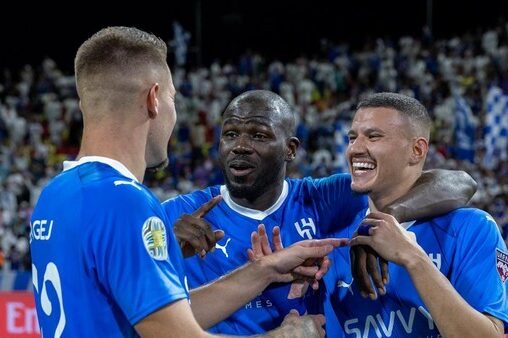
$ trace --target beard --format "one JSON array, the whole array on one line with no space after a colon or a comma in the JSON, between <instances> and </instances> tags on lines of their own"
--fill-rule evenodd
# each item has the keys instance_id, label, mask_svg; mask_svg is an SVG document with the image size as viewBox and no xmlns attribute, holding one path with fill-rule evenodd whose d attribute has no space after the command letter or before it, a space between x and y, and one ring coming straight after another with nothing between
<instances>
[{"instance_id":1,"label":"beard","mask_svg":"<svg viewBox=\"0 0 508 338\"><path fill-rule=\"evenodd\" d=\"M280 179L281 173L284 169L283 168L285 161L274 161L273 165L267 166L262 171L258 173L253 183L249 185L246 183L247 179L246 177L236 177L234 182L229 178L226 172L226 168L222 164L222 169L225 182L227 188L232 197L240 199L244 198L249 201L253 201L260 197L271 185L277 184Z\"/></svg>"}]
</instances>

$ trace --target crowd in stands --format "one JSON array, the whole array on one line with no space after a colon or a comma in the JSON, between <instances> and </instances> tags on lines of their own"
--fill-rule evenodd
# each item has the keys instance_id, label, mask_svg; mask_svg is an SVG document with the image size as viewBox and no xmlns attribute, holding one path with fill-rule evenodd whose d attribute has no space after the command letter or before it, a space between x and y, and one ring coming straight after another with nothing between
<instances>
[{"instance_id":1,"label":"crowd in stands","mask_svg":"<svg viewBox=\"0 0 508 338\"><path fill-rule=\"evenodd\" d=\"M371 41L356 51L346 44L337 45L323 41L321 50L312 57L300 57L289 62L265 59L257 53L245 53L233 63L214 62L206 67L190 69L173 67L173 80L178 91L176 100L178 120L169 148L170 164L165 171L147 174L145 183L163 200L175 195L223 182L217 158L221 113L232 98L246 90L267 89L278 93L294 107L299 117L297 135L303 143L296 160L290 167L290 177L310 176L319 177L347 170L344 154L346 143L345 134L357 101L362 95L382 91L395 91L416 97L427 107L434 120L431 147L427 162L428 169L436 167L466 170L478 183L478 190L470 203L491 213L508 239L508 160L502 158L486 161L484 137L487 92L495 84L508 95L508 25L503 23L491 29L435 41L428 35ZM29 254L29 222L32 209L42 189L51 177L61 171L62 161L74 159L79 149L82 121L73 76L59 69L49 57L37 66L28 66L16 71L5 69L0 75L0 268L29 271L31 265ZM456 130L457 118L457 97L462 97L470 108L474 125L474 147L466 157L457 150ZM72 208L63 201L62 208Z\"/></svg>"}]
</instances>

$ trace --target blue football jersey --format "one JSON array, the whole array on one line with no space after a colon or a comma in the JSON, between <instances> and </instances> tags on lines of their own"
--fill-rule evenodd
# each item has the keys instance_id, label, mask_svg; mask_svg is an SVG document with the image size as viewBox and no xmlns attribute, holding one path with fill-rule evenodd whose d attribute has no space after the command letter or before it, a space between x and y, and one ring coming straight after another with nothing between
<instances>
[{"instance_id":1,"label":"blue football jersey","mask_svg":"<svg viewBox=\"0 0 508 338\"><path fill-rule=\"evenodd\" d=\"M53 179L43 191L32 215L30 238L34 291L38 318L43 335L47 337L122 337L137 336L133 326L147 315L176 300L188 298L188 293L184 286L184 278L181 252L171 229L166 229L167 220L158 200L146 187L138 183L134 176L119 162L101 157L84 157L78 162L65 162L64 171Z\"/></svg>"},{"instance_id":2,"label":"blue football jersey","mask_svg":"<svg viewBox=\"0 0 508 338\"><path fill-rule=\"evenodd\" d=\"M213 197L222 194L223 200L204 217L212 226L214 230L224 230L225 236L217 243L215 251L206 255L204 259L193 257L185 259L185 269L191 289L210 282L245 264L248 260L247 249L251 247L250 236L252 232L257 230L258 224L264 224L270 237L274 226L280 226L283 245L288 246L301 240L326 237L331 232L338 228L345 227L351 223L358 212L367 206L365 196L353 194L350 188L350 175L340 174L321 179L285 179L282 194L272 207L264 211L252 210L236 204L231 198L225 186L215 186L186 195L179 196L162 204L172 225L184 213L191 213ZM258 296L225 320L212 328L212 332L243 335L260 333L278 327L287 313L292 309L296 309L301 313L316 313L320 308L318 304L319 299L310 288L305 292L295 284L272 284Z\"/></svg>"},{"instance_id":3,"label":"blue football jersey","mask_svg":"<svg viewBox=\"0 0 508 338\"><path fill-rule=\"evenodd\" d=\"M489 314L504 321L506 327L508 320L508 255L506 246L495 222L490 215L478 209L462 208L436 218L417 221L409 226L408 230L415 233L417 241L444 276L446 276L457 291L471 306L480 312ZM435 323L413 284L409 275L404 268L393 263L389 264L390 281L385 294L374 301L362 297L357 285L351 276L349 252L348 247L335 249L332 255L333 265L323 279L324 283L321 288L326 319L327 337L423 337L434 338L441 337ZM360 213L352 226L336 233L337 236L351 236L366 213ZM505 273L501 267L506 267Z\"/></svg>"}]
</instances>

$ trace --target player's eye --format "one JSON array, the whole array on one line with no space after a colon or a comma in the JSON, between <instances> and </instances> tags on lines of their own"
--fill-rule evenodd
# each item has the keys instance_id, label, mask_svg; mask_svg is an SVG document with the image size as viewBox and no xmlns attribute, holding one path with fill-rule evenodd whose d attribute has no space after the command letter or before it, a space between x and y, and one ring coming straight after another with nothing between
<instances>
[{"instance_id":1,"label":"player's eye","mask_svg":"<svg viewBox=\"0 0 508 338\"><path fill-rule=\"evenodd\" d=\"M255 133L253 137L254 139L259 140L266 140L267 138L268 137L264 134L260 133Z\"/></svg>"},{"instance_id":2,"label":"player's eye","mask_svg":"<svg viewBox=\"0 0 508 338\"><path fill-rule=\"evenodd\" d=\"M223 133L223 136L229 138L234 138L238 136L238 133L237 133L233 131L227 131Z\"/></svg>"}]
</instances>

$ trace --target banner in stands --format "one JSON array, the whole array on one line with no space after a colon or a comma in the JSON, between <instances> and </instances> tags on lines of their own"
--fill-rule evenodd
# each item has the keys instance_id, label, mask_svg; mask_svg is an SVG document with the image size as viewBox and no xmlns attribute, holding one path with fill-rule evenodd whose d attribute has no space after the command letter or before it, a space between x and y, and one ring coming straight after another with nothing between
<instances>
[{"instance_id":1,"label":"banner in stands","mask_svg":"<svg viewBox=\"0 0 508 338\"><path fill-rule=\"evenodd\" d=\"M25 291L16 291L12 292L0 292L0 337L5 338L35 338L40 337L39 326L37 320L33 293Z\"/></svg>"}]
</instances>

